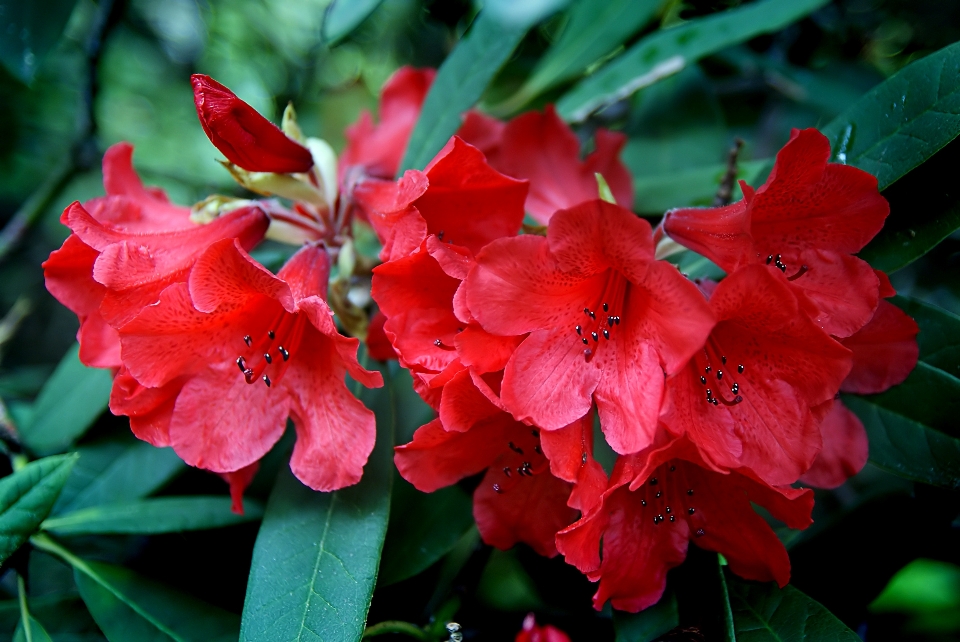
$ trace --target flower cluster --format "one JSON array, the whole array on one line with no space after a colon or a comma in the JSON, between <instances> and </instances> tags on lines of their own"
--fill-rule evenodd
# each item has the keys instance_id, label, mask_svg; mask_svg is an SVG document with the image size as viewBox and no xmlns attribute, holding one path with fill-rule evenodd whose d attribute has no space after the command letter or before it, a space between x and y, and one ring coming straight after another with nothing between
<instances>
[{"instance_id":1,"label":"flower cluster","mask_svg":"<svg viewBox=\"0 0 960 642\"><path fill-rule=\"evenodd\" d=\"M193 77L199 121L239 184L268 198L245 200L212 197L190 208L171 205L159 189L145 188L131 166L132 147L118 144L104 156L105 197L68 207L61 218L73 233L44 265L48 289L80 317L81 360L116 372L110 409L129 417L135 435L159 446L171 446L187 463L226 475L238 501L256 466L292 419L298 436L290 467L306 485L325 492L358 482L375 439L374 416L346 389L344 374L371 388L383 384L380 374L361 368L356 355L360 337L376 360L396 359L411 372L416 391L437 414L394 453L401 476L425 493L482 473L474 494L474 515L484 541L504 549L522 541L546 557L560 554L599 585L593 603L637 612L660 599L669 569L683 562L689 542L724 555L733 571L749 579L787 583L790 570L787 552L753 503L793 529L809 526L814 494L796 483L835 488L864 466L867 454L866 431L838 399L839 391L876 393L904 380L917 360L916 323L885 299L895 294L886 276L854 255L879 231L889 210L872 175L830 162L828 141L815 130L794 131L765 184L727 207L670 210L656 230L628 209L633 199L631 177L618 157L626 137L599 129L589 155L551 107L503 122L474 111L426 168L395 175L434 73L406 68L393 75L382 91L378 124L367 113L347 131L348 146L338 159L324 141L303 137L289 107L280 130L208 76ZM676 242L710 259L727 274L720 282L688 278L662 255ZM275 275L249 253L264 237L301 246ZM370 227L380 240L379 262L357 256L351 238L356 225ZM366 279L378 310L372 317L349 289ZM604 439L618 457L608 472L594 457L594 439ZM531 621L523 639L563 639Z\"/></svg>"}]
</instances>

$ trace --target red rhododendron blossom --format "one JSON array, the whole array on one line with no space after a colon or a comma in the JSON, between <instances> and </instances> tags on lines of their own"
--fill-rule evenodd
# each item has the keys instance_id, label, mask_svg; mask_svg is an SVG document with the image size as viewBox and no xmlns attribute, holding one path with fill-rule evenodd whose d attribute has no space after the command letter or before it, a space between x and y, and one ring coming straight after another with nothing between
<instances>
[{"instance_id":1,"label":"red rhododendron blossom","mask_svg":"<svg viewBox=\"0 0 960 642\"><path fill-rule=\"evenodd\" d=\"M853 368L840 389L846 392L861 394L873 394L882 392L904 381L917 364L919 349L916 339L919 329L915 321L892 303L881 300L871 320L855 334L842 340L843 345L853 351Z\"/></svg>"},{"instance_id":2,"label":"red rhododendron blossom","mask_svg":"<svg viewBox=\"0 0 960 642\"><path fill-rule=\"evenodd\" d=\"M808 485L820 488L836 488L863 469L868 459L868 440L866 432L858 417L838 400L829 404L829 410L820 424L823 446L812 466L800 477L800 481Z\"/></svg>"},{"instance_id":3,"label":"red rhododendron blossom","mask_svg":"<svg viewBox=\"0 0 960 642\"><path fill-rule=\"evenodd\" d=\"M650 225L624 208L597 199L560 212L551 217L546 238L529 235L493 241L477 255L477 265L465 281L466 302L471 313L488 333L514 337L529 333L507 363L500 395L505 406L517 419L553 431L583 418L596 402L606 439L618 453L636 452L651 444L657 424L664 384L664 374L675 374L702 345L714 321L702 294L670 264L655 260Z\"/></svg>"},{"instance_id":4,"label":"red rhododendron blossom","mask_svg":"<svg viewBox=\"0 0 960 642\"><path fill-rule=\"evenodd\" d=\"M259 468L259 462L255 462L250 465L233 472L220 474L229 485L232 503L231 508L232 512L240 515L244 514L243 503L243 495L246 489L251 483Z\"/></svg>"},{"instance_id":5,"label":"red rhododendron blossom","mask_svg":"<svg viewBox=\"0 0 960 642\"><path fill-rule=\"evenodd\" d=\"M173 283L185 280L196 258L213 243L224 238L238 238L243 247L250 248L262 239L268 224L268 218L260 207L247 207L234 210L206 225L193 224L189 218L190 208L171 205L161 190L144 187L131 165L132 145L121 143L110 148L103 158L104 179L107 196L91 200L84 204L74 203L63 212L60 220L73 231L59 250L55 251L43 265L47 289L60 301L78 315L81 324L78 334L81 361L89 366L115 368L120 366L120 347L116 329L134 317L144 306L155 302L164 288Z\"/></svg>"},{"instance_id":6,"label":"red rhododendron blossom","mask_svg":"<svg viewBox=\"0 0 960 642\"><path fill-rule=\"evenodd\" d=\"M755 264L738 270L715 286L709 301L717 322L702 348L697 351L684 370L669 379L661 421L673 435L688 435L708 463L728 468L747 467L767 483L778 485L792 484L813 462L822 445L817 417L811 409L833 398L850 369L851 354L802 313L797 296L782 275Z\"/></svg>"},{"instance_id":7,"label":"red rhododendron blossom","mask_svg":"<svg viewBox=\"0 0 960 642\"><path fill-rule=\"evenodd\" d=\"M231 163L247 171L281 173L308 172L313 166L313 157L308 149L289 137L226 87L206 75L194 74L191 78L196 109L201 124L210 141Z\"/></svg>"},{"instance_id":8,"label":"red rhododendron blossom","mask_svg":"<svg viewBox=\"0 0 960 642\"><path fill-rule=\"evenodd\" d=\"M375 126L369 112L363 112L357 122L346 129L347 143L339 159L341 179L356 180L349 174L359 171L368 176L384 179L393 179L398 170L411 133L419 117L422 104L436 74L435 70L401 67L389 78L381 90L379 110L379 124Z\"/></svg>"},{"instance_id":9,"label":"red rhododendron blossom","mask_svg":"<svg viewBox=\"0 0 960 642\"><path fill-rule=\"evenodd\" d=\"M541 626L537 624L534 615L531 613L526 616L523 622L522 629L515 638L515 642L570 642L570 638L561 630L550 625Z\"/></svg>"},{"instance_id":10,"label":"red rhododendron blossom","mask_svg":"<svg viewBox=\"0 0 960 642\"><path fill-rule=\"evenodd\" d=\"M358 482L375 439L374 416L346 389L344 373L370 388L382 385L381 374L360 368L355 357L359 341L339 335L324 297L329 271L329 258L323 247L305 246L275 276L251 259L233 239L216 242L199 258L186 283L177 283L162 292L159 302L149 306L120 330L123 359L128 375L145 388L161 389L181 380L166 431L167 441L188 464L218 472L233 472L257 462L282 435L289 415L298 433L290 465L295 475L313 489L329 491ZM158 395L158 406L169 403L169 395Z\"/></svg>"},{"instance_id":11,"label":"red rhododendron blossom","mask_svg":"<svg viewBox=\"0 0 960 642\"><path fill-rule=\"evenodd\" d=\"M487 155L488 162L496 169L510 176L530 180L530 191L526 201L526 209L539 223L546 224L555 211L572 207L582 202L599 198L597 172L605 178L617 203L628 208L633 204L632 178L618 156L627 139L625 135L601 129L595 135L596 148L581 161L580 144L576 134L557 115L553 105L548 105L543 113L530 112L514 118L500 132L499 141L492 138L499 129L488 118L469 115L458 134L468 142L475 144Z\"/></svg>"},{"instance_id":12,"label":"red rhododendron blossom","mask_svg":"<svg viewBox=\"0 0 960 642\"><path fill-rule=\"evenodd\" d=\"M415 431L413 442L395 448L395 462L401 475L421 491L430 492L486 470L483 480L474 492L474 516L484 541L503 550L524 541L541 555L556 556L555 533L576 520L577 512L567 505L572 485L552 475L541 448L539 430L515 421L509 414L492 409L494 414L463 432L445 430L438 418Z\"/></svg>"},{"instance_id":13,"label":"red rhododendron blossom","mask_svg":"<svg viewBox=\"0 0 960 642\"><path fill-rule=\"evenodd\" d=\"M601 505L557 535L557 546L568 562L576 566L593 581L600 581L593 603L598 610L609 600L615 609L637 612L656 603L664 592L667 571L684 561L689 540L702 548L724 554L731 570L744 578L761 581L776 581L782 586L789 582L790 562L786 551L769 524L750 505L754 502L791 528L808 527L814 498L811 489L774 488L736 471L724 475L687 460L697 458L691 443L681 440L648 453L619 458Z\"/></svg>"},{"instance_id":14,"label":"red rhododendron blossom","mask_svg":"<svg viewBox=\"0 0 960 642\"><path fill-rule=\"evenodd\" d=\"M369 355L372 359L383 362L397 359L397 355L383 329L387 317L378 309L370 318L365 344Z\"/></svg>"},{"instance_id":15,"label":"red rhododendron blossom","mask_svg":"<svg viewBox=\"0 0 960 642\"><path fill-rule=\"evenodd\" d=\"M829 140L814 129L793 130L791 139L778 154L775 166L766 183L755 191L743 183L744 200L721 208L679 209L667 213L662 225L671 238L710 259L729 273L746 264L761 263L781 271L813 302L813 318L829 333L839 337L850 336L868 322L878 304L878 277L865 262L853 256L880 230L889 211L887 201L878 193L876 177L856 168L828 162L830 151Z\"/></svg>"}]
</instances>

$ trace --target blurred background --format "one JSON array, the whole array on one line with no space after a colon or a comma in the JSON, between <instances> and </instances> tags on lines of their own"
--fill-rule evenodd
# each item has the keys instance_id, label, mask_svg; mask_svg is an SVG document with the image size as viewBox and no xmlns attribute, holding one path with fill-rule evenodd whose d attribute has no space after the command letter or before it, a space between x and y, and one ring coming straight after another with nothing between
<instances>
[{"instance_id":1,"label":"blurred background","mask_svg":"<svg viewBox=\"0 0 960 642\"><path fill-rule=\"evenodd\" d=\"M35 3L0 0L0 297L0 396L14 421L74 341L76 318L45 292L40 264L68 236L58 216L70 202L103 194L99 162L106 147L124 139L135 144L134 162L145 183L164 187L173 201L189 205L212 193L240 194L197 121L189 78L195 71L213 76L276 123L289 100L295 105L303 131L342 149L345 129L365 109L375 111L380 86L399 65L439 66L478 9L468 0L385 0L345 39L331 46L323 32L328 0L47 0ZM623 155L636 180L636 211L653 218L669 207L710 202L733 138L742 137L741 176L752 184L795 127L824 125L879 82L913 60L960 39L960 2L937 0L837 0L790 27L707 58L613 106L580 127L585 140L597 125L625 131L631 139ZM960 542L954 520L960 509L956 495L896 478L870 466L840 490L818 494L815 526L790 541L796 586L822 603L868 640L960 640ZM560 559L544 560L523 548L508 552L474 551L456 578L462 600L461 621L484 622L485 640L509 639L529 609L547 613L577 639L613 639L610 611L596 614L589 607L590 584ZM89 538L74 545L87 556L121 563L234 613L241 611L256 524L214 531L149 537ZM56 640L103 640L76 594L68 566L36 554L30 559L32 608ZM960 314L960 239L949 238L930 254L894 276L897 289ZM419 576L377 590L369 622L393 618L416 620L428 612L445 568L443 561ZM500 99L518 87L564 24L558 15L531 31L488 91L481 106L496 112ZM936 156L921 179L904 179L888 197L903 207L923 207L918 191L954 187L960 154L955 143ZM626 47L654 29L743 4L734 0L665 0L655 19L628 40ZM225 485L215 476L188 469L174 478L161 493L225 492ZM18 619L15 584L8 573L0 581L0 638L11 635ZM84 438L84 444L125 433L125 421L105 414ZM273 474L260 474L250 495L266 497ZM531 106L542 106L571 86L568 82L539 97Z\"/></svg>"}]
</instances>

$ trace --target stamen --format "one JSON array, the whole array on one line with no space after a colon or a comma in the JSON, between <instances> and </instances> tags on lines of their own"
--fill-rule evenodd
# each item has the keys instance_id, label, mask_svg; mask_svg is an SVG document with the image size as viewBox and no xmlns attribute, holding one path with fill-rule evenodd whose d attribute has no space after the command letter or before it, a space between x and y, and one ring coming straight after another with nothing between
<instances>
[{"instance_id":1,"label":"stamen","mask_svg":"<svg viewBox=\"0 0 960 642\"><path fill-rule=\"evenodd\" d=\"M512 450L518 454L523 455L524 453L522 449L518 447L511 441L512 442L508 442L508 447Z\"/></svg>"},{"instance_id":2,"label":"stamen","mask_svg":"<svg viewBox=\"0 0 960 642\"><path fill-rule=\"evenodd\" d=\"M723 371L718 370L717 373L717 380L722 380L723 375Z\"/></svg>"},{"instance_id":3,"label":"stamen","mask_svg":"<svg viewBox=\"0 0 960 642\"><path fill-rule=\"evenodd\" d=\"M289 358L289 353L283 346L279 346L278 349L283 359L283 361L287 361Z\"/></svg>"},{"instance_id":4,"label":"stamen","mask_svg":"<svg viewBox=\"0 0 960 642\"><path fill-rule=\"evenodd\" d=\"M603 335L605 339L609 340L610 339L610 335L609 330L605 329L603 331Z\"/></svg>"},{"instance_id":5,"label":"stamen","mask_svg":"<svg viewBox=\"0 0 960 642\"><path fill-rule=\"evenodd\" d=\"M727 362L727 360L726 356L721 356L721 361L724 366Z\"/></svg>"},{"instance_id":6,"label":"stamen","mask_svg":"<svg viewBox=\"0 0 960 642\"><path fill-rule=\"evenodd\" d=\"M575 328L577 335L581 335L582 333L582 327L579 325L578 324Z\"/></svg>"},{"instance_id":7,"label":"stamen","mask_svg":"<svg viewBox=\"0 0 960 642\"><path fill-rule=\"evenodd\" d=\"M245 372L247 370L245 362L243 357L241 356L237 358L236 363L238 366L241 372Z\"/></svg>"},{"instance_id":8,"label":"stamen","mask_svg":"<svg viewBox=\"0 0 960 642\"><path fill-rule=\"evenodd\" d=\"M272 364L272 356L268 353L264 353L263 358L264 356L264 360L269 364Z\"/></svg>"},{"instance_id":9,"label":"stamen","mask_svg":"<svg viewBox=\"0 0 960 642\"><path fill-rule=\"evenodd\" d=\"M252 346L252 337L249 335L244 335L243 340L246 344L248 347Z\"/></svg>"},{"instance_id":10,"label":"stamen","mask_svg":"<svg viewBox=\"0 0 960 642\"><path fill-rule=\"evenodd\" d=\"M693 515L695 512L695 508L691 508L693 507L689 508L688 509L688 513L689 515Z\"/></svg>"},{"instance_id":11,"label":"stamen","mask_svg":"<svg viewBox=\"0 0 960 642\"><path fill-rule=\"evenodd\" d=\"M508 467L503 467L503 473L508 477L510 477L512 473L511 474L511 469Z\"/></svg>"},{"instance_id":12,"label":"stamen","mask_svg":"<svg viewBox=\"0 0 960 642\"><path fill-rule=\"evenodd\" d=\"M271 340L275 339L275 332L272 330L271 330L267 332L269 339Z\"/></svg>"},{"instance_id":13,"label":"stamen","mask_svg":"<svg viewBox=\"0 0 960 642\"><path fill-rule=\"evenodd\" d=\"M603 310L604 312L608 312L609 311L609 307L607 303L605 301L602 305Z\"/></svg>"},{"instance_id":14,"label":"stamen","mask_svg":"<svg viewBox=\"0 0 960 642\"><path fill-rule=\"evenodd\" d=\"M802 264L797 273L787 278L788 281L794 281L804 275L808 270L808 266Z\"/></svg>"},{"instance_id":15,"label":"stamen","mask_svg":"<svg viewBox=\"0 0 960 642\"><path fill-rule=\"evenodd\" d=\"M262 379L268 388L271 387L271 381L268 375L263 375Z\"/></svg>"},{"instance_id":16,"label":"stamen","mask_svg":"<svg viewBox=\"0 0 960 642\"><path fill-rule=\"evenodd\" d=\"M701 375L700 377L701 383L705 385L707 380L706 381L706 377Z\"/></svg>"},{"instance_id":17,"label":"stamen","mask_svg":"<svg viewBox=\"0 0 960 642\"><path fill-rule=\"evenodd\" d=\"M439 241L443 241L444 236L445 232L444 230L440 230L437 234L437 238Z\"/></svg>"},{"instance_id":18,"label":"stamen","mask_svg":"<svg viewBox=\"0 0 960 642\"><path fill-rule=\"evenodd\" d=\"M443 350L452 351L456 350L456 348L452 346L448 346L443 343L441 339L437 339L433 342L435 346Z\"/></svg>"},{"instance_id":19,"label":"stamen","mask_svg":"<svg viewBox=\"0 0 960 642\"><path fill-rule=\"evenodd\" d=\"M591 336L594 341L597 342L599 341L599 337L597 332L591 332Z\"/></svg>"},{"instance_id":20,"label":"stamen","mask_svg":"<svg viewBox=\"0 0 960 642\"><path fill-rule=\"evenodd\" d=\"M743 364L739 364L737 368L738 373L740 373L742 374L744 370L744 368Z\"/></svg>"}]
</instances>

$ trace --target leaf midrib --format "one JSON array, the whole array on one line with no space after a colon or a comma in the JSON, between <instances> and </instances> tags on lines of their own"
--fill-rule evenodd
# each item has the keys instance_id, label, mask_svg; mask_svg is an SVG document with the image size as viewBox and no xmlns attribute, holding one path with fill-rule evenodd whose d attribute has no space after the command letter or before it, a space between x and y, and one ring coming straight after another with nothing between
<instances>
[{"instance_id":1,"label":"leaf midrib","mask_svg":"<svg viewBox=\"0 0 960 642\"><path fill-rule=\"evenodd\" d=\"M306 623L308 614L312 600L312 596L316 593L315 586L320 564L325 550L325 541L328 534L333 513L334 506L338 497L338 493L334 492L331 496L322 536L318 547L318 551L312 576L308 587L308 591L304 606L300 627L296 640L300 642L302 638L305 629L310 630ZM327 605L333 606L327 601Z\"/></svg>"}]
</instances>

